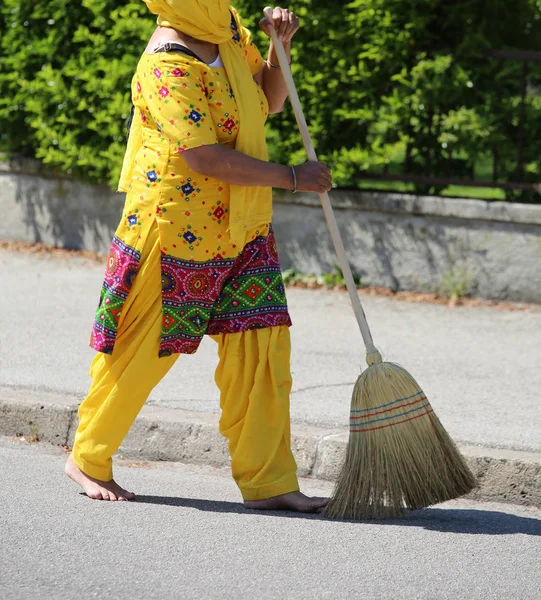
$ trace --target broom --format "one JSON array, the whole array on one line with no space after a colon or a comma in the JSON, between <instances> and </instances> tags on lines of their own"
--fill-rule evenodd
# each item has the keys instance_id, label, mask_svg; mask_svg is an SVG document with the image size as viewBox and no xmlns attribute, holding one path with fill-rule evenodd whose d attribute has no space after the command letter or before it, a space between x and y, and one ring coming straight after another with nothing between
<instances>
[{"instance_id":1,"label":"broom","mask_svg":"<svg viewBox=\"0 0 541 600\"><path fill-rule=\"evenodd\" d=\"M350 431L345 460L332 497L324 512L329 517L347 519L376 519L403 515L406 509L418 509L459 497L471 491L476 485L476 481L456 446L440 422L422 390L412 376L400 366L383 360L373 341L346 256L328 194L320 194L322 206L360 330L366 347L368 368L358 378L352 395L350 419ZM283 46L273 28L271 34L308 159L314 162L317 158ZM272 24L272 9L268 7L263 11Z\"/></svg>"}]
</instances>

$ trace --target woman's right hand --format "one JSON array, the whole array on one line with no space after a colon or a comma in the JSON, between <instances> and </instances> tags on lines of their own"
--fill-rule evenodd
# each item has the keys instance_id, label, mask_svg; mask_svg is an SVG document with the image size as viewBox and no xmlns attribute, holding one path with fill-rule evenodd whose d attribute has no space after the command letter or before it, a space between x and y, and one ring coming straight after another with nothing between
<instances>
[{"instance_id":1,"label":"woman's right hand","mask_svg":"<svg viewBox=\"0 0 541 600\"><path fill-rule=\"evenodd\" d=\"M295 166L295 170L297 179L297 191L301 192L315 192L319 194L329 191L332 187L332 176L329 168L324 163L316 161L308 161L308 162Z\"/></svg>"}]
</instances>

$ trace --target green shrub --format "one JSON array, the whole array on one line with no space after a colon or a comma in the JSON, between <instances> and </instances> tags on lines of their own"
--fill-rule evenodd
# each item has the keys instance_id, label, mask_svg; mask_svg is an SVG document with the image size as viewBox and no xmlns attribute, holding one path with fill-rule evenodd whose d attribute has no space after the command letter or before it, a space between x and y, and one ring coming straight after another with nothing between
<instances>
[{"instance_id":1,"label":"green shrub","mask_svg":"<svg viewBox=\"0 0 541 600\"><path fill-rule=\"evenodd\" d=\"M357 0L349 1L295 0L291 5L304 23L294 42L293 67L301 98L320 156L331 164L338 186L358 187L366 171L375 172L491 177L495 161L499 180L538 181L541 166L536 142L541 133L541 63L529 62L525 114L526 126L523 144L523 171L519 173L516 162L523 62L488 58L485 50L506 48L541 50L541 0L462 0L456 3L439 0ZM0 123L0 150L36 157L71 174L92 181L116 182L125 145L125 120L130 109L129 91L132 72L154 26L154 18L141 0L5 0L0 7ZM283 115L272 117L268 130L272 160L303 161L304 154L291 109L287 108ZM237 0L236 4L250 27L256 32L263 4L254 0ZM258 34L263 52L266 45L263 33ZM417 191L430 191L425 186L417 186Z\"/></svg>"},{"instance_id":2,"label":"green shrub","mask_svg":"<svg viewBox=\"0 0 541 600\"><path fill-rule=\"evenodd\" d=\"M525 170L517 173L518 128L523 62L490 58L484 53L491 49L541 50L541 2L537 0L462 0L454 3L437 0L361 0L328 3L324 0L296 0L295 7L305 23L294 46L294 69L301 99L321 157L332 163L336 183L342 187L357 187L365 172L407 173L421 175L490 178L495 157L499 180L538 181L541 168L536 140L541 131L541 62L530 62L526 100L523 158ZM275 122L274 157L293 155L297 160L303 156L290 108L284 118ZM249 0L248 15L256 12L257 2ZM416 186L422 192L440 190Z\"/></svg>"},{"instance_id":3,"label":"green shrub","mask_svg":"<svg viewBox=\"0 0 541 600\"><path fill-rule=\"evenodd\" d=\"M304 287L325 287L331 289L341 288L346 289L347 285L340 267L335 265L332 271L324 273L318 275L314 274L303 274L298 272L294 269L288 269L282 272L282 276L285 284L291 286L300 285ZM356 273L352 273L354 283L357 288L365 288L367 284L363 281L361 276Z\"/></svg>"},{"instance_id":4,"label":"green shrub","mask_svg":"<svg viewBox=\"0 0 541 600\"><path fill-rule=\"evenodd\" d=\"M114 186L118 178L125 142L125 124L130 108L130 84L138 59L154 27L154 19L142 1L86 0L69 1L57 0L5 0L1 9L3 18L0 90L1 150L34 156L67 172L90 181L108 181Z\"/></svg>"}]
</instances>

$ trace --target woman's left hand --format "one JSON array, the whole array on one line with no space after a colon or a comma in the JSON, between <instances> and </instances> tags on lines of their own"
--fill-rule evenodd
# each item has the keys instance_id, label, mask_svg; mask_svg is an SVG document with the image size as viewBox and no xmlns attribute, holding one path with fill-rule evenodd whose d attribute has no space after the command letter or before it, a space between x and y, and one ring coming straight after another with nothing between
<instances>
[{"instance_id":1,"label":"woman's left hand","mask_svg":"<svg viewBox=\"0 0 541 600\"><path fill-rule=\"evenodd\" d=\"M295 14L287 9L277 7L273 9L273 19L272 23L266 16L258 23L267 36L270 37L270 32L273 27L276 31L278 38L285 43L290 42L292 38L299 28L299 19Z\"/></svg>"}]
</instances>

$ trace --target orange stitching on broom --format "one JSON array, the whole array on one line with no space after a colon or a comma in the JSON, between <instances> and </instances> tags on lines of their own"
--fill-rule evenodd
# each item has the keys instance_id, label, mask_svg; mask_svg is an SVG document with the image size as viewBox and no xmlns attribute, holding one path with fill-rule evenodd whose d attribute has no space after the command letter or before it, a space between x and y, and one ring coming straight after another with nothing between
<instances>
[{"instance_id":1,"label":"orange stitching on broom","mask_svg":"<svg viewBox=\"0 0 541 600\"><path fill-rule=\"evenodd\" d=\"M432 407L431 409L420 415L417 415L408 419L401 421L373 428L367 429L359 429L357 430L349 428L351 433L361 433L378 430L389 427L408 422L419 418L427 415L433 411Z\"/></svg>"},{"instance_id":2,"label":"orange stitching on broom","mask_svg":"<svg viewBox=\"0 0 541 600\"><path fill-rule=\"evenodd\" d=\"M370 424L382 421L386 421L403 417L414 412L418 412L424 408L430 407L430 403L427 401L426 403L419 407L411 409L402 413L391 416L374 419L372 421L368 421L364 423L357 423L352 426L359 427L365 427ZM350 425L351 427L351 422Z\"/></svg>"},{"instance_id":3,"label":"orange stitching on broom","mask_svg":"<svg viewBox=\"0 0 541 600\"><path fill-rule=\"evenodd\" d=\"M422 397L410 403L405 404L398 407L387 409L383 411L375 412L371 414L352 416L350 416L350 421L354 419L363 419L370 418L374 416L411 406L420 402L427 400L426 396L423 395ZM401 415L396 415L399 416Z\"/></svg>"},{"instance_id":4,"label":"orange stitching on broom","mask_svg":"<svg viewBox=\"0 0 541 600\"><path fill-rule=\"evenodd\" d=\"M369 408L363 409L351 409L350 412L355 413L368 412L376 409L383 408L393 405L406 400L409 400L419 395L424 395L423 389L410 396L397 399L387 403Z\"/></svg>"}]
</instances>

